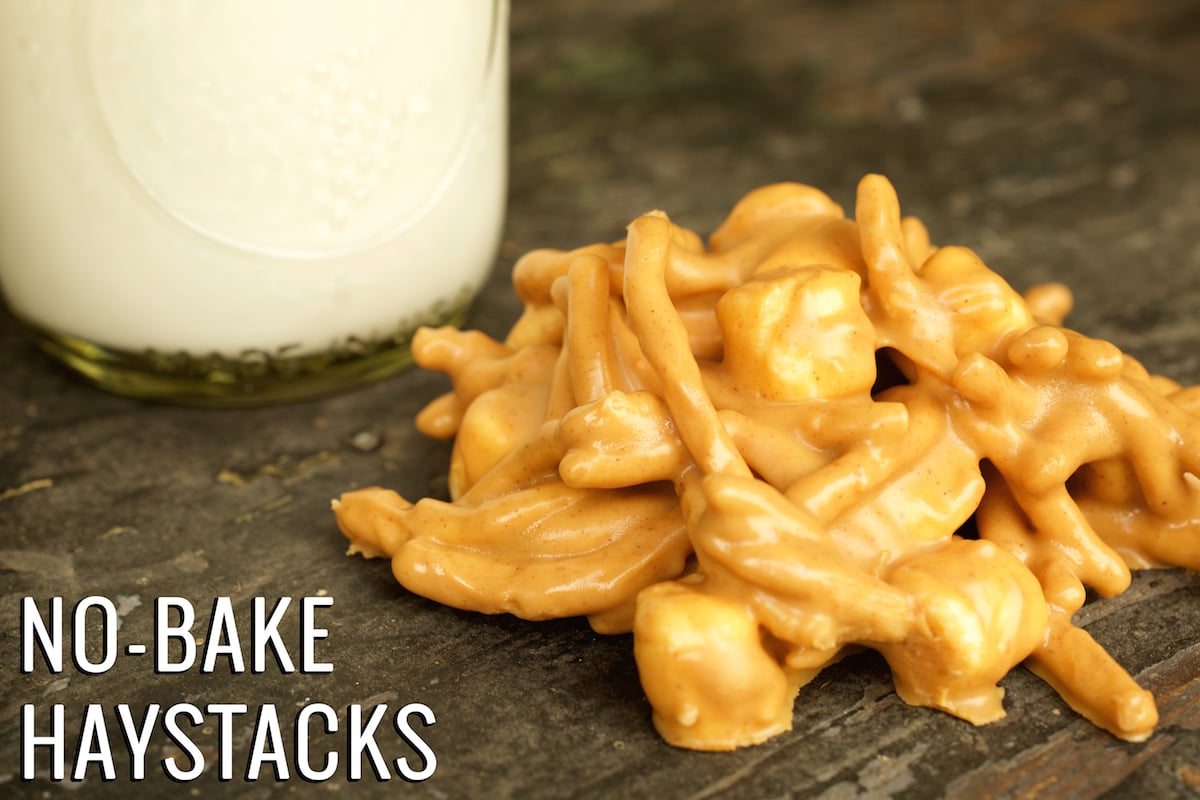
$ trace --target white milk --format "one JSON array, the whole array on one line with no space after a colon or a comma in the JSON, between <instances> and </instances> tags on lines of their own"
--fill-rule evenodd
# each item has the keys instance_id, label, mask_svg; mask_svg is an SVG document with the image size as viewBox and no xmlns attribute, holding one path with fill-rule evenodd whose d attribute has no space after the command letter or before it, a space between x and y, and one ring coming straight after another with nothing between
<instances>
[{"instance_id":1,"label":"white milk","mask_svg":"<svg viewBox=\"0 0 1200 800\"><path fill-rule=\"evenodd\" d=\"M349 340L381 338L438 303L477 289L492 265L502 222L505 170L507 1L478 0L6 0L0 3L0 284L14 313L36 326L118 350L237 354L247 350L321 351Z\"/></svg>"}]
</instances>

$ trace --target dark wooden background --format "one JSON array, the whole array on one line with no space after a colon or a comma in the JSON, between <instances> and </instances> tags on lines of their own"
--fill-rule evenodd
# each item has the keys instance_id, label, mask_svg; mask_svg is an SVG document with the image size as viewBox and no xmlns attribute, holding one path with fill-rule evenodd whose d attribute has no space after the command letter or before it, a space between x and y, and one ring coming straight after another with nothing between
<instances>
[{"instance_id":1,"label":"dark wooden background","mask_svg":"<svg viewBox=\"0 0 1200 800\"><path fill-rule=\"evenodd\" d=\"M600 637L576 620L539 624L457 612L409 595L393 582L386 564L346 558L327 503L343 490L381 482L411 497L443 493L448 448L415 435L411 417L445 386L440 377L414 372L350 395L266 410L211 411L149 405L96 392L40 355L6 312L0 312L0 797L581 797L776 798L1179 797L1200 795L1200 578L1178 571L1141 574L1126 595L1085 608L1080 620L1159 699L1162 727L1146 744L1123 744L1078 718L1041 682L1020 668L1006 679L1008 718L982 729L897 700L882 661L868 653L831 668L800 694L792 733L732 754L702 754L671 749L652 730L627 637ZM705 233L746 190L783 178L815 184L850 208L858 178L876 170L893 178L905 211L923 217L938 242L972 246L1017 288L1054 278L1072 285L1078 303L1070 325L1116 344L1185 384L1200 382L1200 4L1192 0L1016 0L1009 2L722 0L515 0L512 17L511 187L505 245L470 324L499 336L518 312L507 278L516 256L532 248L617 239L630 218L654 207ZM436 774L424 784L219 782L211 771L194 784L171 784L156 767L169 748L160 733L151 746L151 778L137 788L122 780L69 787L16 777L20 705L66 703L69 740L86 704L147 703L271 702L285 718L306 703L427 703L438 716L424 736L439 757ZM250 598L326 594L336 600L322 654L336 666L328 675L155 675L148 659L124 657L104 676L18 672L19 598L63 596L68 604L93 593L122 599L121 643L151 641L153 598L177 594L192 599L203 624L214 596L232 596L245 619ZM384 757L411 755L397 736L379 735ZM244 760L250 722L243 718L234 737ZM211 752L217 735L209 725L194 735Z\"/></svg>"}]
</instances>

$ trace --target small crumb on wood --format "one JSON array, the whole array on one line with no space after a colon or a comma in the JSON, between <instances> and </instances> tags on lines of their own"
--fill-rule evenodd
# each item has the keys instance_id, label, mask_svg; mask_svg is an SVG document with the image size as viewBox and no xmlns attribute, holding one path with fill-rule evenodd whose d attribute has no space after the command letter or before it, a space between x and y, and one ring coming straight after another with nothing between
<instances>
[{"instance_id":1,"label":"small crumb on wood","mask_svg":"<svg viewBox=\"0 0 1200 800\"><path fill-rule=\"evenodd\" d=\"M1200 769L1190 764L1186 764L1177 769L1177 775L1182 782L1190 787L1200 789Z\"/></svg>"},{"instance_id":2,"label":"small crumb on wood","mask_svg":"<svg viewBox=\"0 0 1200 800\"><path fill-rule=\"evenodd\" d=\"M126 533L135 531L135 528L128 526L114 526L109 528L101 534L99 535L98 540L104 540Z\"/></svg>"},{"instance_id":3,"label":"small crumb on wood","mask_svg":"<svg viewBox=\"0 0 1200 800\"><path fill-rule=\"evenodd\" d=\"M46 478L29 481L19 486L7 489L0 493L0 502L18 497L39 490L51 488L54 484L53 479Z\"/></svg>"},{"instance_id":4,"label":"small crumb on wood","mask_svg":"<svg viewBox=\"0 0 1200 800\"><path fill-rule=\"evenodd\" d=\"M376 450L381 446L382 440L380 435L377 431L369 430L364 430L356 433L350 438L349 442L352 447L363 452L368 452Z\"/></svg>"},{"instance_id":5,"label":"small crumb on wood","mask_svg":"<svg viewBox=\"0 0 1200 800\"><path fill-rule=\"evenodd\" d=\"M241 474L229 469L223 469L217 474L216 479L218 483L231 485L239 487L245 484L245 479Z\"/></svg>"}]
</instances>

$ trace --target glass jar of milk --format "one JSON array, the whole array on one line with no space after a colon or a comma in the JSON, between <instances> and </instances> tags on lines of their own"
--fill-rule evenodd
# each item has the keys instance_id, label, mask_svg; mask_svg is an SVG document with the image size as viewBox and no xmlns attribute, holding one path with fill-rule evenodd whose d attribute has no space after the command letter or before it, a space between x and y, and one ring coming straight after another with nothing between
<instances>
[{"instance_id":1,"label":"glass jar of milk","mask_svg":"<svg viewBox=\"0 0 1200 800\"><path fill-rule=\"evenodd\" d=\"M493 265L505 207L508 0L17 0L0 4L0 286L13 313L34 331L45 349L105 388L136 396L204 403L256 403L297 398L342 388L389 374L410 362L409 337L418 325L457 322Z\"/></svg>"}]
</instances>

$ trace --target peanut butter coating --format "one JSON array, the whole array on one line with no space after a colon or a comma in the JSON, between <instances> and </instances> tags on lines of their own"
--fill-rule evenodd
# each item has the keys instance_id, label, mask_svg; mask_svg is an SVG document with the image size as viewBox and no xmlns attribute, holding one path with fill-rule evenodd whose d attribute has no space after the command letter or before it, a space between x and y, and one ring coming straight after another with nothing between
<instances>
[{"instance_id":1,"label":"peanut butter coating","mask_svg":"<svg viewBox=\"0 0 1200 800\"><path fill-rule=\"evenodd\" d=\"M413 345L418 364L448 373L455 389L430 404L416 420L424 434L455 441L449 471L451 502L407 500L381 487L350 492L334 503L337 519L354 552L391 559L396 578L410 590L458 608L538 619L585 614L598 632L633 632L635 657L657 729L674 745L710 751L755 744L790 728L796 693L823 668L854 648L873 648L888 660L900 698L984 725L1005 715L998 680L1024 662L1084 716L1125 740L1144 740L1158 721L1153 699L1086 633L1070 622L1090 590L1107 597L1125 591L1133 568L1200 565L1200 394L1152 374L1113 345L1062 327L1072 301L1067 288L1049 283L1020 294L965 247L935 247L921 222L903 217L889 181L872 174L859 185L855 220L817 189L790 183L763 187L744 197L706 243L658 211L636 218L621 242L529 253L514 268L514 286L526 309L504 341L451 329L423 330Z\"/></svg>"}]
</instances>

